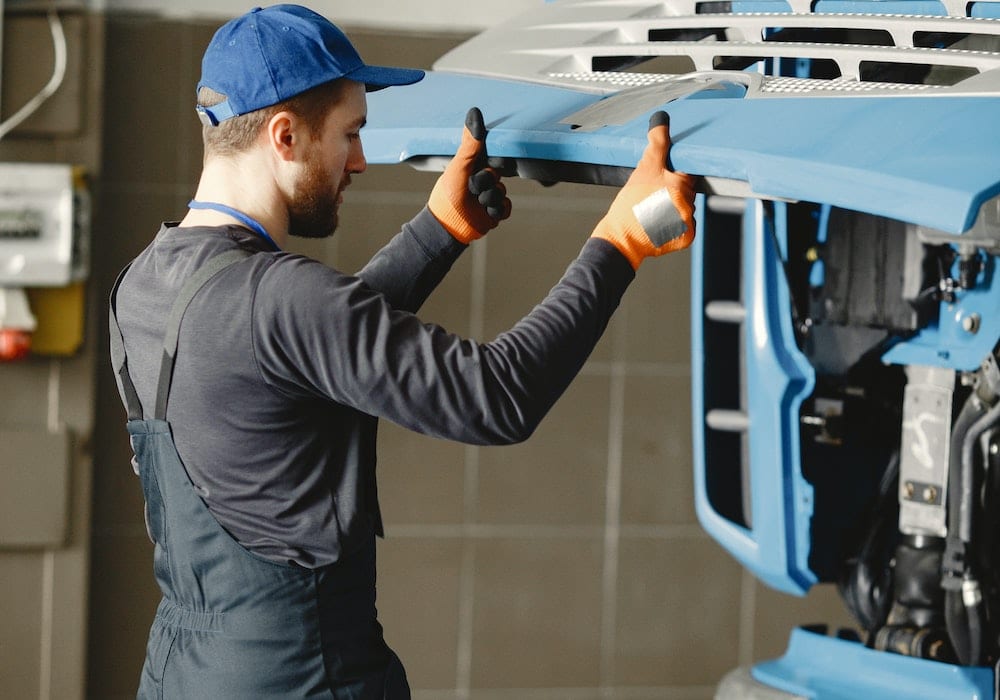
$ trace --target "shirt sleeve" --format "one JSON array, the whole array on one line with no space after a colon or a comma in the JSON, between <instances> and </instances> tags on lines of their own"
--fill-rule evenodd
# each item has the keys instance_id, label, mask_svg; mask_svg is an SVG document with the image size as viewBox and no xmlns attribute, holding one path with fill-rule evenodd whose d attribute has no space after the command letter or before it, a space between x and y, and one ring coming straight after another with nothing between
<instances>
[{"instance_id":1,"label":"shirt sleeve","mask_svg":"<svg viewBox=\"0 0 1000 700\"><path fill-rule=\"evenodd\" d=\"M486 344L463 338L396 308L360 278L347 276L307 258L289 256L269 268L258 285L253 314L255 351L262 376L273 388L304 400L327 399L426 434L473 444L509 444L526 439L583 366L634 276L634 270L617 250L603 240L591 239L545 299L512 328Z\"/></svg>"},{"instance_id":2,"label":"shirt sleeve","mask_svg":"<svg viewBox=\"0 0 1000 700\"><path fill-rule=\"evenodd\" d=\"M426 207L404 227L386 246L381 249L357 275L362 280L372 289L384 295L389 305L396 309L414 312L418 310L441 281L467 246L454 239L437 221Z\"/></svg>"}]
</instances>

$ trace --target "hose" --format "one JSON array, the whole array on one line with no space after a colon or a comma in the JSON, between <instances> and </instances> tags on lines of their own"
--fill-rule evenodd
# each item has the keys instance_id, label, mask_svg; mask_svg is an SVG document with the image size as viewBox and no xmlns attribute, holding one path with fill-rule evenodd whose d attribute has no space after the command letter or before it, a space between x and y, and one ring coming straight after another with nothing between
<instances>
[{"instance_id":1,"label":"hose","mask_svg":"<svg viewBox=\"0 0 1000 700\"><path fill-rule=\"evenodd\" d=\"M965 403L955 424L953 435L949 501L958 506L948 508L949 532L943 585L947 590L945 598L945 618L947 630L959 661L965 665L978 665L982 662L985 625L985 613L978 579L974 573L971 555L964 546L972 542L974 486L974 451L979 440L1000 418L1000 402L988 409L974 394Z\"/></svg>"},{"instance_id":2,"label":"hose","mask_svg":"<svg viewBox=\"0 0 1000 700\"><path fill-rule=\"evenodd\" d=\"M898 480L900 459L898 450L892 456L882 476L871 517L872 523L854 557L848 561L848 566L838 580L838 590L848 609L868 635L869 644L876 630L885 623L892 601L892 578L889 560L892 556L889 541L895 532L896 509L890 507L897 502Z\"/></svg>"},{"instance_id":3,"label":"hose","mask_svg":"<svg viewBox=\"0 0 1000 700\"><path fill-rule=\"evenodd\" d=\"M962 440L961 453L961 481L967 488L962 489L959 507L959 536L963 542L971 542L973 489L971 488L973 471L974 451L977 441L990 427L1000 419L1000 401L971 425Z\"/></svg>"}]
</instances>

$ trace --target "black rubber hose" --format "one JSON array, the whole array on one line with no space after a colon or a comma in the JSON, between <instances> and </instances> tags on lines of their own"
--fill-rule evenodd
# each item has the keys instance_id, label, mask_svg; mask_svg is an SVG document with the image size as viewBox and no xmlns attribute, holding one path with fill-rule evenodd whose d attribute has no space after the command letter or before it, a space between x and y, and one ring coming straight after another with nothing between
<instances>
[{"instance_id":1,"label":"black rubber hose","mask_svg":"<svg viewBox=\"0 0 1000 700\"><path fill-rule=\"evenodd\" d=\"M964 517L962 503L971 498L972 485L966 478L962 457L966 438L971 428L985 412L985 407L973 392L965 402L953 426L952 433L949 464L948 513L948 529L949 537L960 537L964 543L969 540L961 537L962 529L961 524ZM955 498L959 498L958 507L955 507ZM963 487L968 489L968 494L963 494ZM968 475L971 479L971 470Z\"/></svg>"},{"instance_id":2,"label":"black rubber hose","mask_svg":"<svg viewBox=\"0 0 1000 700\"><path fill-rule=\"evenodd\" d=\"M961 478L965 487L961 495L960 507L959 536L964 542L971 542L972 518L974 452L976 444L980 437L1000 419L1000 401L974 422L963 437L961 453Z\"/></svg>"},{"instance_id":3,"label":"black rubber hose","mask_svg":"<svg viewBox=\"0 0 1000 700\"><path fill-rule=\"evenodd\" d=\"M962 458L965 442L972 428L986 412L983 404L973 392L965 402L954 424L952 431L948 481L948 527L947 542L943 566L942 586L946 589L944 611L945 625L957 658L962 665L970 665L972 648L970 621L962 598L961 583L968 570L969 563L965 549L968 539L962 537L963 529L962 525L967 513L971 514L971 501L973 489L971 469L966 473ZM967 526L964 531L968 532L972 529Z\"/></svg>"},{"instance_id":4,"label":"black rubber hose","mask_svg":"<svg viewBox=\"0 0 1000 700\"><path fill-rule=\"evenodd\" d=\"M953 431L951 468L949 476L949 539L968 544L972 541L973 519L973 504L975 488L974 466L974 451L979 438L1000 419L1000 402L987 410L975 395L971 395L964 405ZM963 561L947 561L945 613L946 626L958 659L964 665L977 665L981 663L985 628L983 607L981 595L966 594L964 589L971 584L978 590L979 584L972 567L971 553L962 549ZM954 580L960 564L962 573L961 582Z\"/></svg>"}]
</instances>

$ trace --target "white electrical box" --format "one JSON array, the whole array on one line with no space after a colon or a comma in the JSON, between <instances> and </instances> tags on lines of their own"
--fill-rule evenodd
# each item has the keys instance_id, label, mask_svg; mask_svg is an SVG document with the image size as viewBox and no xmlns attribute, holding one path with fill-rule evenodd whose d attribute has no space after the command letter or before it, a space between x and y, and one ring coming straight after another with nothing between
<instances>
[{"instance_id":1,"label":"white electrical box","mask_svg":"<svg viewBox=\"0 0 1000 700\"><path fill-rule=\"evenodd\" d=\"M89 198L77 168L64 164L34 163L0 163L0 286L17 287L60 287L84 279L87 267L89 232Z\"/></svg>"}]
</instances>

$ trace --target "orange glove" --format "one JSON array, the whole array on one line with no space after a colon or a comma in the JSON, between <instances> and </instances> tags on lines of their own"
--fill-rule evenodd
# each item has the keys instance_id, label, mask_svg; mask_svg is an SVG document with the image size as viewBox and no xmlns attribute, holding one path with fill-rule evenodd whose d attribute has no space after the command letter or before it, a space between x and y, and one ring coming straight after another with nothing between
<instances>
[{"instance_id":1,"label":"orange glove","mask_svg":"<svg viewBox=\"0 0 1000 700\"><path fill-rule=\"evenodd\" d=\"M592 235L609 241L622 252L636 270L646 257L661 255L688 247L695 236L694 207L694 180L691 176L670 170L668 164L671 142L669 132L669 117L663 110L652 114L649 122L648 143L636 168L616 197L604 218L599 222Z\"/></svg>"},{"instance_id":2,"label":"orange glove","mask_svg":"<svg viewBox=\"0 0 1000 700\"><path fill-rule=\"evenodd\" d=\"M461 143L456 154L436 183L429 198L428 207L435 217L456 240L466 244L481 237L498 225L500 221L509 217L511 212L511 201L506 195L506 189L495 170L488 167L485 143L487 133L481 111L474 107L467 114Z\"/></svg>"}]
</instances>

